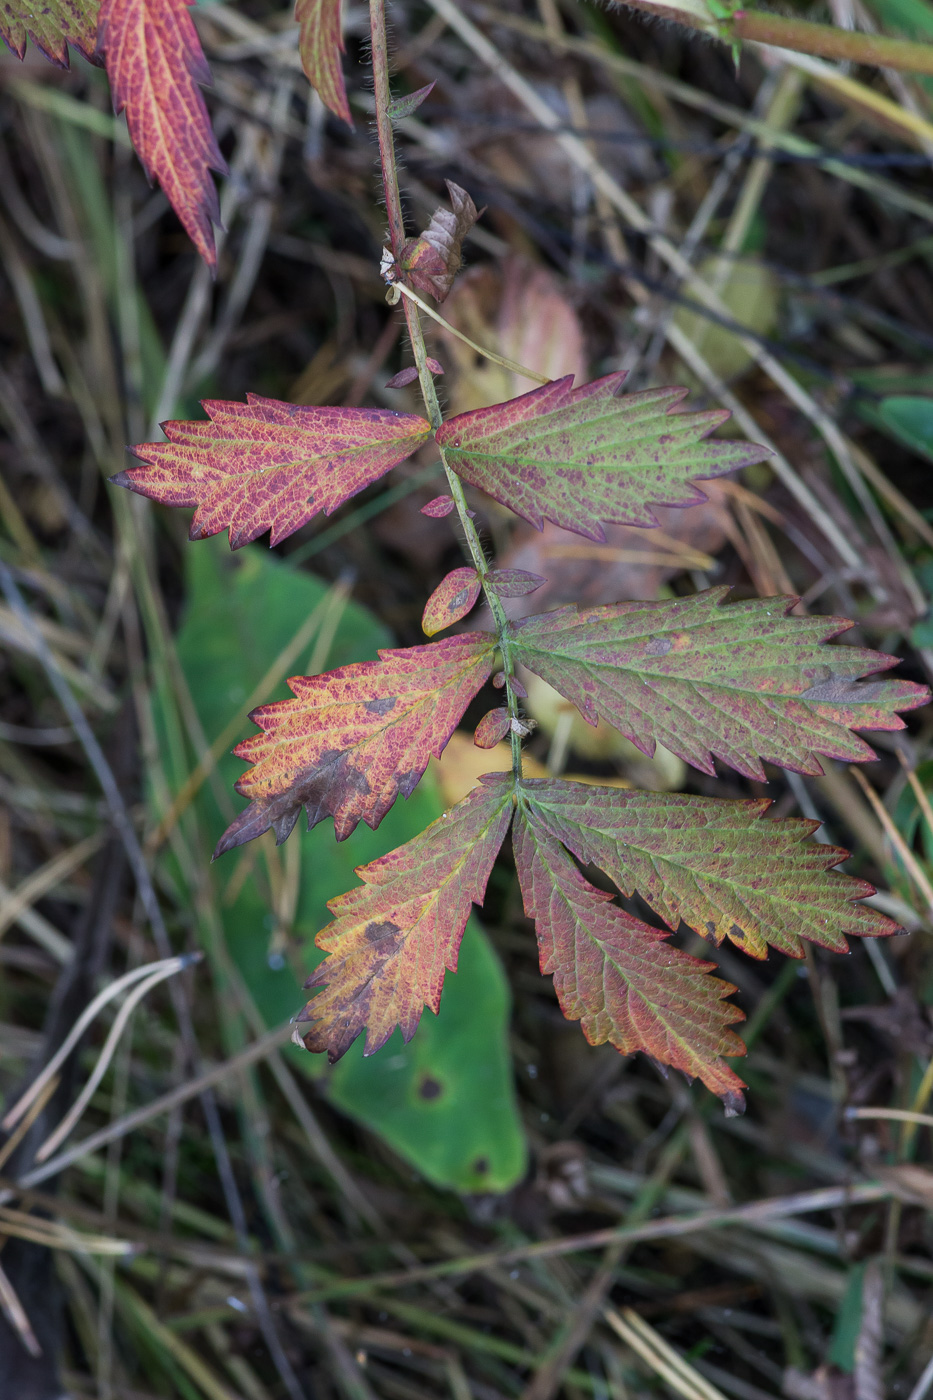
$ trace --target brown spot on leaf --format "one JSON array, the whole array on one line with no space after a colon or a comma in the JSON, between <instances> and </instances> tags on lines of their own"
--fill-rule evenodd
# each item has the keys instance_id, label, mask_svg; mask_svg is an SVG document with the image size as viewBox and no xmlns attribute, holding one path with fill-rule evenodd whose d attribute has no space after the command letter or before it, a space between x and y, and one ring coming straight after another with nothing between
<instances>
[{"instance_id":1,"label":"brown spot on leaf","mask_svg":"<svg viewBox=\"0 0 933 1400\"><path fill-rule=\"evenodd\" d=\"M670 639L665 637L652 638L647 644L645 649L647 654L653 656L663 656L668 654L671 650L673 645Z\"/></svg>"},{"instance_id":2,"label":"brown spot on leaf","mask_svg":"<svg viewBox=\"0 0 933 1400\"><path fill-rule=\"evenodd\" d=\"M424 1075L421 1080L418 1087L418 1097L427 1101L433 1101L440 1097L444 1091L443 1085L435 1078L429 1075Z\"/></svg>"}]
</instances>

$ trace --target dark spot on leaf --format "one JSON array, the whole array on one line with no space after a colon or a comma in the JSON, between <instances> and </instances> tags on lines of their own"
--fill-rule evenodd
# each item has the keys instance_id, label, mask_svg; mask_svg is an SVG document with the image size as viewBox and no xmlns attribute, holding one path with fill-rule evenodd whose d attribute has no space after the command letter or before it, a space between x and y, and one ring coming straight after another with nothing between
<instances>
[{"instance_id":1,"label":"dark spot on leaf","mask_svg":"<svg viewBox=\"0 0 933 1400\"><path fill-rule=\"evenodd\" d=\"M428 1075L424 1075L418 1087L418 1094L420 1098L427 1101L431 1101L440 1097L444 1093L443 1085L436 1079Z\"/></svg>"},{"instance_id":2,"label":"dark spot on leaf","mask_svg":"<svg viewBox=\"0 0 933 1400\"><path fill-rule=\"evenodd\" d=\"M478 1157L472 1165L472 1170L478 1175L484 1175L488 1174L490 1168L488 1159L485 1157Z\"/></svg>"},{"instance_id":3,"label":"dark spot on leaf","mask_svg":"<svg viewBox=\"0 0 933 1400\"><path fill-rule=\"evenodd\" d=\"M464 606L470 594L470 588L462 589L454 596L449 605L449 610L452 612Z\"/></svg>"},{"instance_id":4,"label":"dark spot on leaf","mask_svg":"<svg viewBox=\"0 0 933 1400\"><path fill-rule=\"evenodd\" d=\"M397 697L381 697L365 702L364 707L367 712L380 716L385 715L395 708Z\"/></svg>"},{"instance_id":5,"label":"dark spot on leaf","mask_svg":"<svg viewBox=\"0 0 933 1400\"><path fill-rule=\"evenodd\" d=\"M390 920L374 921L365 926L364 935L369 943L376 944L386 941L399 941L400 932L399 926Z\"/></svg>"},{"instance_id":6,"label":"dark spot on leaf","mask_svg":"<svg viewBox=\"0 0 933 1400\"><path fill-rule=\"evenodd\" d=\"M653 638L646 646L646 654L653 656L663 656L668 654L672 648L672 641L668 638L661 637L659 638Z\"/></svg>"},{"instance_id":7,"label":"dark spot on leaf","mask_svg":"<svg viewBox=\"0 0 933 1400\"><path fill-rule=\"evenodd\" d=\"M716 924L712 921L707 921L705 925L709 937L714 937L716 932Z\"/></svg>"}]
</instances>

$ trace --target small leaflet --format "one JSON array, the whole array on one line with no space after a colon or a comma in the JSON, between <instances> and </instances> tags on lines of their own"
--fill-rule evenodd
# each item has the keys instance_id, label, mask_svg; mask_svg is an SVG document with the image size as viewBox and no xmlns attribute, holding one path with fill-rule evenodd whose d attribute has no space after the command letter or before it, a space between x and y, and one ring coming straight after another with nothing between
<instances>
[{"instance_id":1,"label":"small leaflet","mask_svg":"<svg viewBox=\"0 0 933 1400\"><path fill-rule=\"evenodd\" d=\"M422 507L420 513L431 518L442 518L451 514L455 508L455 503L451 495L439 495Z\"/></svg>"},{"instance_id":2,"label":"small leaflet","mask_svg":"<svg viewBox=\"0 0 933 1400\"><path fill-rule=\"evenodd\" d=\"M341 0L296 0L295 17L299 24L299 52L306 76L328 108L352 128L353 124L348 102L341 60L345 48L341 20Z\"/></svg>"},{"instance_id":3,"label":"small leaflet","mask_svg":"<svg viewBox=\"0 0 933 1400\"><path fill-rule=\"evenodd\" d=\"M845 935L882 938L898 931L895 922L861 901L875 891L868 882L837 873L834 868L849 857L847 850L808 840L820 823L809 820L764 818L771 804L767 798L738 801L618 789L558 780L526 780L522 790L540 822L583 863L599 866L627 898L635 892L674 930L682 921L718 947L726 937L753 958L766 958L769 946L791 957L804 957L804 939L837 952L849 951Z\"/></svg>"},{"instance_id":4,"label":"small leaflet","mask_svg":"<svg viewBox=\"0 0 933 1400\"><path fill-rule=\"evenodd\" d=\"M407 1043L417 1029L425 1004L437 1014L446 971L455 972L461 938L473 903L482 904L488 877L511 820L511 778L485 778L470 794L412 841L356 871L364 884L328 903L335 920L317 936L317 945L328 954L305 985L318 990L303 1011L297 1032L308 1051L326 1052L331 1063L339 1059L363 1030L367 1029L365 1055L379 1051L398 1025Z\"/></svg>"},{"instance_id":5,"label":"small leaflet","mask_svg":"<svg viewBox=\"0 0 933 1400\"><path fill-rule=\"evenodd\" d=\"M504 709L495 709L487 713L478 724L474 736L474 743L479 749L492 749L507 736L510 730L511 720L508 711Z\"/></svg>"},{"instance_id":6,"label":"small leaflet","mask_svg":"<svg viewBox=\"0 0 933 1400\"><path fill-rule=\"evenodd\" d=\"M457 415L443 423L435 435L448 465L459 475L541 529L544 519L597 541L605 541L604 522L656 527L652 505L686 506L706 500L696 480L716 477L771 456L769 450L744 441L708 439L708 435L731 415L726 411L679 412L687 389L657 388L617 397L626 375L619 371L573 390L570 375L504 403Z\"/></svg>"},{"instance_id":7,"label":"small leaflet","mask_svg":"<svg viewBox=\"0 0 933 1400\"><path fill-rule=\"evenodd\" d=\"M650 757L658 743L710 776L717 758L751 779L765 780L761 759L808 775L824 772L817 756L860 762L874 758L873 750L852 730L897 730L905 727L897 712L928 703L927 688L906 680L862 679L898 664L896 658L854 646L826 646L825 642L854 625L841 618L787 616L795 598L748 599L723 607L729 588L718 587L692 596L654 602L630 602L580 609L570 607L509 623L512 655L575 704L591 725L602 717Z\"/></svg>"},{"instance_id":8,"label":"small leaflet","mask_svg":"<svg viewBox=\"0 0 933 1400\"><path fill-rule=\"evenodd\" d=\"M146 465L119 472L111 481L165 505L196 508L189 533L193 541L228 529L231 548L238 548L270 530L274 546L321 512L328 514L416 451L431 435L430 424L422 417L382 409L300 406L249 394L246 402L203 401L207 420L163 423L166 442L141 444L131 450Z\"/></svg>"},{"instance_id":9,"label":"small leaflet","mask_svg":"<svg viewBox=\"0 0 933 1400\"><path fill-rule=\"evenodd\" d=\"M495 569L487 572L485 582L501 598L510 598L526 596L534 592L546 582L545 578L528 571L517 569Z\"/></svg>"},{"instance_id":10,"label":"small leaflet","mask_svg":"<svg viewBox=\"0 0 933 1400\"><path fill-rule=\"evenodd\" d=\"M422 621L422 627L427 636L431 636L459 621L469 613L475 605L483 587L477 571L470 567L461 567L450 572L442 581L430 596L424 610Z\"/></svg>"},{"instance_id":11,"label":"small leaflet","mask_svg":"<svg viewBox=\"0 0 933 1400\"><path fill-rule=\"evenodd\" d=\"M322 675L289 679L294 698L261 706L249 716L261 731L239 744L233 752L252 765L236 784L236 790L250 801L217 843L215 857L272 829L279 845L289 836L304 805L310 827L332 815L337 841L347 838L361 820L375 829L399 795L409 797L432 756L439 757L469 704L491 674L497 639L487 633L469 633L410 648L380 651L378 661L351 664Z\"/></svg>"},{"instance_id":12,"label":"small leaflet","mask_svg":"<svg viewBox=\"0 0 933 1400\"><path fill-rule=\"evenodd\" d=\"M710 975L716 964L698 961L669 943L670 934L651 927L618 906L611 895L590 885L565 849L541 821L534 807L522 802L515 816L513 846L526 915L535 920L541 972L552 974L560 1007L567 1019L578 1020L590 1044L611 1043L624 1055L638 1050L701 1081L722 1098L728 1116L744 1110L743 1082L722 1058L745 1055L745 1045L729 1026L745 1018L741 1010L725 1000L736 987Z\"/></svg>"},{"instance_id":13,"label":"small leaflet","mask_svg":"<svg viewBox=\"0 0 933 1400\"><path fill-rule=\"evenodd\" d=\"M398 389L406 387L417 380L418 376L418 372L415 366L407 366L398 372L386 382L385 387L389 389Z\"/></svg>"},{"instance_id":14,"label":"small leaflet","mask_svg":"<svg viewBox=\"0 0 933 1400\"><path fill-rule=\"evenodd\" d=\"M413 115L431 93L436 85L436 79L430 83L409 94L394 98L390 101L386 110L391 122L400 121Z\"/></svg>"},{"instance_id":15,"label":"small leaflet","mask_svg":"<svg viewBox=\"0 0 933 1400\"><path fill-rule=\"evenodd\" d=\"M386 388L396 389L406 387L418 379L418 372L416 366L407 366L394 375L386 384ZM437 360L429 356L425 358L427 366L433 375L444 375L444 370Z\"/></svg>"},{"instance_id":16,"label":"small leaflet","mask_svg":"<svg viewBox=\"0 0 933 1400\"><path fill-rule=\"evenodd\" d=\"M400 267L413 287L418 291L434 296L438 302L443 302L449 293L461 264L462 242L479 217L475 204L467 192L451 181L445 181L451 202L451 210L441 206L434 213L427 228L417 238L406 243L400 255Z\"/></svg>"},{"instance_id":17,"label":"small leaflet","mask_svg":"<svg viewBox=\"0 0 933 1400\"><path fill-rule=\"evenodd\" d=\"M105 60L115 113L125 112L130 138L150 180L157 180L203 259L212 270L217 267L213 225L220 222L218 195L210 171L227 174L227 166L217 144L199 84L210 84L210 72L186 0L101 0L98 23L98 44Z\"/></svg>"}]
</instances>

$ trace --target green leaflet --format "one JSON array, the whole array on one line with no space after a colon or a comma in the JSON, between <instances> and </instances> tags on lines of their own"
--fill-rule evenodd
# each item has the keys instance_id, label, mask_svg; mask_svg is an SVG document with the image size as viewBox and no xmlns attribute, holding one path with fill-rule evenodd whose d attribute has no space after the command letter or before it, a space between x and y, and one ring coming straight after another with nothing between
<instances>
[{"instance_id":1,"label":"green leaflet","mask_svg":"<svg viewBox=\"0 0 933 1400\"><path fill-rule=\"evenodd\" d=\"M364 1060L361 1039L330 1072L324 1058L288 1046L293 1064L308 1076L327 1074L327 1094L335 1105L377 1132L434 1184L463 1191L507 1190L524 1172L525 1145L515 1106L507 1045L509 997L500 963L475 921L470 922L463 942L458 973L448 977L439 1016L426 1015L408 1047L397 1036L380 1054ZM415 836L442 810L427 779L406 802L397 803L376 833L361 825L346 841L336 844L329 821L288 843L299 855L297 904L288 963L269 956L273 921L262 856L250 849L205 868L229 953L268 1025L281 1024L303 1005L302 981L324 956L314 946L314 935L330 920L325 902L355 884L354 868ZM272 662L328 591L315 577L290 571L263 550L249 546L234 557L215 541L203 541L188 553L188 607L177 640L178 655L209 742L239 713L248 732L245 702ZM368 658L391 640L365 610L349 603L340 618L326 664L336 666ZM205 855L227 820L207 783L194 803ZM218 764L220 785L230 794L243 765L226 753ZM237 891L239 861L247 861L252 872ZM289 670L305 671L313 641ZM441 1085L440 1093L423 1092L428 1079ZM184 775L175 773L175 791Z\"/></svg>"},{"instance_id":2,"label":"green leaflet","mask_svg":"<svg viewBox=\"0 0 933 1400\"><path fill-rule=\"evenodd\" d=\"M20 0L0 0L0 35L19 58L24 58L27 35L50 61L63 68L69 67L68 44L72 45L88 59L95 60L99 0L44 0L39 4L24 3Z\"/></svg>"},{"instance_id":3,"label":"green leaflet","mask_svg":"<svg viewBox=\"0 0 933 1400\"><path fill-rule=\"evenodd\" d=\"M832 873L832 868L848 856L846 850L807 840L818 824L808 820L767 820L768 799L731 801L679 794L627 791L556 780L525 780L521 790L545 827L583 862L597 864L628 896L636 891L674 931L682 920L718 946L726 936L752 956L764 958L769 944L792 957L803 957L803 938L840 952L847 951L845 935L882 936L893 934L898 926L873 908L853 902L875 892L869 883Z\"/></svg>"},{"instance_id":4,"label":"green leaflet","mask_svg":"<svg viewBox=\"0 0 933 1400\"><path fill-rule=\"evenodd\" d=\"M573 390L571 375L504 403L458 415L443 424L435 435L450 468L541 529L544 519L598 541L606 539L602 522L657 525L651 505L686 506L706 499L695 483L765 459L771 452L746 441L704 440L730 416L720 409L694 413L675 412L687 394L687 389L661 388L616 397L626 375L617 372Z\"/></svg>"},{"instance_id":5,"label":"green leaflet","mask_svg":"<svg viewBox=\"0 0 933 1400\"><path fill-rule=\"evenodd\" d=\"M915 708L929 700L927 688L905 680L858 680L896 664L896 658L852 646L825 647L822 643L853 625L839 618L786 616L794 598L751 599L721 607L729 589L717 588L692 596L657 602L631 602L577 610L571 607L521 620L510 627L513 656L576 704L590 724L603 717L651 757L657 742L706 773L713 774L716 757L749 777L764 779L762 759L806 773L823 772L816 755L862 762L874 753L851 729L895 730L904 727L895 711Z\"/></svg>"}]
</instances>

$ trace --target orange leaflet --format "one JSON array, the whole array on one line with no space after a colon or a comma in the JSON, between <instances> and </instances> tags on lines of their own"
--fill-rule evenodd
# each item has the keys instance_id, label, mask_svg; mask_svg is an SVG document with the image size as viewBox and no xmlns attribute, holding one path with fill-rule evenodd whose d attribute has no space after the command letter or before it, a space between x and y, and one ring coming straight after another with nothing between
<instances>
[{"instance_id":1,"label":"orange leaflet","mask_svg":"<svg viewBox=\"0 0 933 1400\"><path fill-rule=\"evenodd\" d=\"M668 935L641 922L612 902L612 896L591 886L560 843L541 822L534 809L523 803L516 814L513 844L526 913L536 921L541 971L553 974L558 1001L567 1019L578 1019L590 1044L609 1042L625 1054L640 1050L702 1082L723 1099L728 1115L744 1110L743 1083L721 1057L744 1055L745 1046L729 1025L745 1018L739 1009L723 1000L736 988L708 974L715 964L700 962L667 943Z\"/></svg>"},{"instance_id":2,"label":"orange leaflet","mask_svg":"<svg viewBox=\"0 0 933 1400\"><path fill-rule=\"evenodd\" d=\"M353 126L341 64L341 56L345 49L341 23L341 0L297 0L295 16L299 24L299 50L305 74L327 107L350 126Z\"/></svg>"},{"instance_id":3,"label":"orange leaflet","mask_svg":"<svg viewBox=\"0 0 933 1400\"><path fill-rule=\"evenodd\" d=\"M476 747L483 749L490 749L494 747L509 734L511 723L509 712L505 709L500 708L488 712L480 721L476 728L474 735L474 743Z\"/></svg>"},{"instance_id":4,"label":"orange leaflet","mask_svg":"<svg viewBox=\"0 0 933 1400\"><path fill-rule=\"evenodd\" d=\"M507 831L512 811L512 778L487 777L462 801L407 844L357 871L364 885L329 902L335 921L317 937L317 945L330 954L305 985L322 989L306 1006L302 1019L313 1024L300 1037L308 1050L326 1051L332 1063L341 1057L364 1028L368 1028L365 1054L372 1054L384 1045L398 1024L407 1043L415 1032L426 1004L437 1013L446 971L455 971L461 938L473 902L482 903L488 876Z\"/></svg>"},{"instance_id":5,"label":"orange leaflet","mask_svg":"<svg viewBox=\"0 0 933 1400\"><path fill-rule=\"evenodd\" d=\"M425 607L422 619L422 627L427 636L432 636L466 616L473 608L481 592L481 581L476 570L471 567L463 567L451 571L431 594Z\"/></svg>"},{"instance_id":6,"label":"orange leaflet","mask_svg":"<svg viewBox=\"0 0 933 1400\"><path fill-rule=\"evenodd\" d=\"M203 259L213 270L216 266L216 252L212 225L220 222L218 197L210 171L227 174L227 166L217 144L198 84L210 84L210 74L186 0L102 0L97 37L104 56L116 113L125 111L131 139L150 179L157 179Z\"/></svg>"},{"instance_id":7,"label":"orange leaflet","mask_svg":"<svg viewBox=\"0 0 933 1400\"><path fill-rule=\"evenodd\" d=\"M228 528L231 548L238 548L271 529L271 545L279 543L322 510L326 515L412 454L432 434L428 421L416 415L372 408L302 407L250 394L246 402L203 401L209 420L164 423L167 442L140 444L132 450L147 465L120 472L110 480L166 505L196 508L189 535L196 540Z\"/></svg>"},{"instance_id":8,"label":"orange leaflet","mask_svg":"<svg viewBox=\"0 0 933 1400\"><path fill-rule=\"evenodd\" d=\"M234 752L254 765L236 784L237 792L250 799L250 806L232 823L217 846L214 857L273 828L280 844L292 831L302 806L307 810L309 828L329 815L334 817L336 839L345 839L362 819L375 829L400 792L409 797L433 755L438 757L470 701L490 675L497 641L488 633L470 633L411 648L379 651L379 660L348 665L321 676L292 678L288 683L296 698L259 707L250 716L263 732L243 741Z\"/></svg>"}]
</instances>

